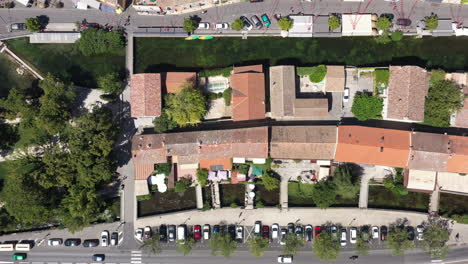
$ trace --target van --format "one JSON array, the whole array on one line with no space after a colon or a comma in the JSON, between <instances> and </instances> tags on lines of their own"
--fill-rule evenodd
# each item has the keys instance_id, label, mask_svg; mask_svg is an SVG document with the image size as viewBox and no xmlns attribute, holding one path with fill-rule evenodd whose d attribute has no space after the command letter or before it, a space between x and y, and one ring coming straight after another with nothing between
<instances>
[{"instance_id":1,"label":"van","mask_svg":"<svg viewBox=\"0 0 468 264\"><path fill-rule=\"evenodd\" d=\"M15 249L17 251L29 251L31 247L30 244L26 243L19 243L21 244L16 244Z\"/></svg>"},{"instance_id":2,"label":"van","mask_svg":"<svg viewBox=\"0 0 468 264\"><path fill-rule=\"evenodd\" d=\"M0 244L0 251L13 251L14 249L14 244Z\"/></svg>"},{"instance_id":3,"label":"van","mask_svg":"<svg viewBox=\"0 0 468 264\"><path fill-rule=\"evenodd\" d=\"M186 225L179 225L177 229L177 240L181 241L185 241L186 237L186 235L187 231L186 233L187 228Z\"/></svg>"}]
</instances>

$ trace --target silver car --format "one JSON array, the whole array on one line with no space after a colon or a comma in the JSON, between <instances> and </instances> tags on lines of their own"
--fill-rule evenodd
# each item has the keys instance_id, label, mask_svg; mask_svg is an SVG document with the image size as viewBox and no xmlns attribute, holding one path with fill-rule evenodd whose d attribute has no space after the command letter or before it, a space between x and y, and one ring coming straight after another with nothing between
<instances>
[{"instance_id":1,"label":"silver car","mask_svg":"<svg viewBox=\"0 0 468 264\"><path fill-rule=\"evenodd\" d=\"M343 228L344 229L341 229L340 243L342 247L346 246L347 242L347 230Z\"/></svg>"},{"instance_id":2,"label":"silver car","mask_svg":"<svg viewBox=\"0 0 468 264\"><path fill-rule=\"evenodd\" d=\"M355 227L351 227L350 230L350 242L351 244L355 244L357 239L357 228Z\"/></svg>"}]
</instances>

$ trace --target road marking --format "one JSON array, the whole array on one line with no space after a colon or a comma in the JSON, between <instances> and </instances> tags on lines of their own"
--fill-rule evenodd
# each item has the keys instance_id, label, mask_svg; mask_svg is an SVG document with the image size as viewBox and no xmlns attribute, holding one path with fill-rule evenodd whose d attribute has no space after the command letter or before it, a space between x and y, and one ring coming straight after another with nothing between
<instances>
[{"instance_id":1,"label":"road marking","mask_svg":"<svg viewBox=\"0 0 468 264\"><path fill-rule=\"evenodd\" d=\"M131 260L141 260L141 257L132 257Z\"/></svg>"},{"instance_id":2,"label":"road marking","mask_svg":"<svg viewBox=\"0 0 468 264\"><path fill-rule=\"evenodd\" d=\"M132 255L134 253L141 253L141 251L131 251Z\"/></svg>"},{"instance_id":3,"label":"road marking","mask_svg":"<svg viewBox=\"0 0 468 264\"><path fill-rule=\"evenodd\" d=\"M32 262L32 264L43 264L43 262Z\"/></svg>"},{"instance_id":4,"label":"road marking","mask_svg":"<svg viewBox=\"0 0 468 264\"><path fill-rule=\"evenodd\" d=\"M62 262L62 264L71 264L73 263Z\"/></svg>"},{"instance_id":5,"label":"road marking","mask_svg":"<svg viewBox=\"0 0 468 264\"><path fill-rule=\"evenodd\" d=\"M19 262L19 264L29 264L29 262Z\"/></svg>"},{"instance_id":6,"label":"road marking","mask_svg":"<svg viewBox=\"0 0 468 264\"><path fill-rule=\"evenodd\" d=\"M12 263L14 262L3 261L0 261L0 263L5 263L3 264Z\"/></svg>"},{"instance_id":7,"label":"road marking","mask_svg":"<svg viewBox=\"0 0 468 264\"><path fill-rule=\"evenodd\" d=\"M131 261L132 264L140 264L143 262L139 261Z\"/></svg>"}]
</instances>

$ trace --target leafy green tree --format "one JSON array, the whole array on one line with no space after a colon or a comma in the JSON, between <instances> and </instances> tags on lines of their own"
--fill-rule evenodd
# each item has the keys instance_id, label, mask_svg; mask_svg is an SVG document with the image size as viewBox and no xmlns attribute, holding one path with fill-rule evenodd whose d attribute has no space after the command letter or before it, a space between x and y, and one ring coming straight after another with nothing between
<instances>
[{"instance_id":1,"label":"leafy green tree","mask_svg":"<svg viewBox=\"0 0 468 264\"><path fill-rule=\"evenodd\" d=\"M450 127L450 115L461 108L463 106L462 102L463 98L462 90L455 86L453 82L447 80L444 80L431 83L426 99L425 106L424 123L433 126L446 127Z\"/></svg>"},{"instance_id":2,"label":"leafy green tree","mask_svg":"<svg viewBox=\"0 0 468 264\"><path fill-rule=\"evenodd\" d=\"M49 74L45 79L41 81L39 85L44 90L44 95L39 98L40 105L39 112L37 116L37 126L42 127L51 135L54 135L63 132L70 118L71 104L74 100L75 96L71 86L66 85L56 78Z\"/></svg>"},{"instance_id":3,"label":"leafy green tree","mask_svg":"<svg viewBox=\"0 0 468 264\"><path fill-rule=\"evenodd\" d=\"M279 188L280 180L272 175L272 172L267 172L260 178L261 180L261 182L264 186L266 190L271 191Z\"/></svg>"},{"instance_id":4,"label":"leafy green tree","mask_svg":"<svg viewBox=\"0 0 468 264\"><path fill-rule=\"evenodd\" d=\"M118 74L114 72L101 76L99 76L97 80L98 85L100 89L104 92L108 94L118 95L118 94L122 93L123 89L122 83L120 79Z\"/></svg>"},{"instance_id":5,"label":"leafy green tree","mask_svg":"<svg viewBox=\"0 0 468 264\"><path fill-rule=\"evenodd\" d=\"M446 72L444 70L440 69L435 69L431 71L431 78L430 80L431 84L436 83L436 82L445 80Z\"/></svg>"},{"instance_id":6,"label":"leafy green tree","mask_svg":"<svg viewBox=\"0 0 468 264\"><path fill-rule=\"evenodd\" d=\"M320 82L325 78L327 71L327 69L325 65L319 65L311 68L311 73L309 76L310 81L316 83Z\"/></svg>"},{"instance_id":7,"label":"leafy green tree","mask_svg":"<svg viewBox=\"0 0 468 264\"><path fill-rule=\"evenodd\" d=\"M425 20L425 25L427 30L433 30L437 28L438 26L438 16L434 14L433 14L430 16L425 17L424 22Z\"/></svg>"},{"instance_id":8,"label":"leafy green tree","mask_svg":"<svg viewBox=\"0 0 468 264\"><path fill-rule=\"evenodd\" d=\"M334 30L340 27L341 23L340 19L336 16L331 16L328 20L328 24L330 29L333 30Z\"/></svg>"},{"instance_id":9,"label":"leafy green tree","mask_svg":"<svg viewBox=\"0 0 468 264\"><path fill-rule=\"evenodd\" d=\"M43 25L41 21L38 17L28 18L25 20L25 24L27 28L30 32L38 32L42 29Z\"/></svg>"},{"instance_id":10,"label":"leafy green tree","mask_svg":"<svg viewBox=\"0 0 468 264\"><path fill-rule=\"evenodd\" d=\"M125 46L125 40L122 32L116 31L108 31L101 29L89 28L81 31L81 37L75 44L84 56L91 56L103 54L117 54L122 53Z\"/></svg>"},{"instance_id":11,"label":"leafy green tree","mask_svg":"<svg viewBox=\"0 0 468 264\"><path fill-rule=\"evenodd\" d=\"M360 184L359 175L356 175L348 165L341 165L334 171L333 180L335 184L336 188L336 193L340 195L341 197L346 198L352 198L356 197L357 193L359 193L360 188Z\"/></svg>"},{"instance_id":12,"label":"leafy green tree","mask_svg":"<svg viewBox=\"0 0 468 264\"><path fill-rule=\"evenodd\" d=\"M388 247L392 252L392 254L396 256L400 256L404 255L405 251L408 250L413 249L414 245L412 241L408 240L409 236L409 235L406 229L402 227L398 226L392 228L391 229L388 235L388 244L387 242Z\"/></svg>"},{"instance_id":13,"label":"leafy green tree","mask_svg":"<svg viewBox=\"0 0 468 264\"><path fill-rule=\"evenodd\" d=\"M383 100L377 97L369 95L366 93L359 94L355 94L353 103L351 111L356 118L361 121L372 119L380 119L383 108Z\"/></svg>"},{"instance_id":14,"label":"leafy green tree","mask_svg":"<svg viewBox=\"0 0 468 264\"><path fill-rule=\"evenodd\" d=\"M317 206L318 207L323 209L328 207L333 204L336 203L336 187L333 181L324 179L316 184L315 183L312 193L312 199Z\"/></svg>"},{"instance_id":15,"label":"leafy green tree","mask_svg":"<svg viewBox=\"0 0 468 264\"><path fill-rule=\"evenodd\" d=\"M6 151L10 150L19 139L17 126L3 123L0 123L0 149Z\"/></svg>"},{"instance_id":16,"label":"leafy green tree","mask_svg":"<svg viewBox=\"0 0 468 264\"><path fill-rule=\"evenodd\" d=\"M391 21L386 17L379 17L376 22L376 27L380 30L384 31L388 31L391 26Z\"/></svg>"},{"instance_id":17,"label":"leafy green tree","mask_svg":"<svg viewBox=\"0 0 468 264\"><path fill-rule=\"evenodd\" d=\"M259 236L255 236L248 239L247 242L249 245L249 252L256 257L262 257L265 253L265 252L269 247L269 240L265 238Z\"/></svg>"},{"instance_id":18,"label":"leafy green tree","mask_svg":"<svg viewBox=\"0 0 468 264\"><path fill-rule=\"evenodd\" d=\"M183 28L186 32L190 33L197 29L199 24L197 20L192 17L188 17L190 18L185 18L183 22Z\"/></svg>"},{"instance_id":19,"label":"leafy green tree","mask_svg":"<svg viewBox=\"0 0 468 264\"><path fill-rule=\"evenodd\" d=\"M392 33L391 36L392 41L397 42L402 40L404 35L403 34L401 31L396 31Z\"/></svg>"},{"instance_id":20,"label":"leafy green tree","mask_svg":"<svg viewBox=\"0 0 468 264\"><path fill-rule=\"evenodd\" d=\"M156 255L161 253L162 251L162 249L159 238L159 233L157 232L153 232L151 238L143 241L142 246L141 244L139 248L142 250L147 254L151 254Z\"/></svg>"},{"instance_id":21,"label":"leafy green tree","mask_svg":"<svg viewBox=\"0 0 468 264\"><path fill-rule=\"evenodd\" d=\"M202 187L205 186L206 186L208 179L208 170L204 169L197 169L197 171L196 176L198 181Z\"/></svg>"},{"instance_id":22,"label":"leafy green tree","mask_svg":"<svg viewBox=\"0 0 468 264\"><path fill-rule=\"evenodd\" d=\"M31 107L26 103L26 97L23 91L20 91L17 87L12 87L9 92L7 98L0 99L0 107L4 111L3 113L7 119L14 119L18 117L25 119L25 118L29 120L33 119L35 115L36 110L29 111Z\"/></svg>"},{"instance_id":23,"label":"leafy green tree","mask_svg":"<svg viewBox=\"0 0 468 264\"><path fill-rule=\"evenodd\" d=\"M340 245L338 240L332 238L331 234L327 232L322 232L317 238L313 244L312 245L312 249L316 256L321 260L325 262L334 261L337 259L341 251L341 245Z\"/></svg>"},{"instance_id":24,"label":"leafy green tree","mask_svg":"<svg viewBox=\"0 0 468 264\"><path fill-rule=\"evenodd\" d=\"M431 217L423 223L424 229L423 236L424 240L421 243L423 249L433 258L442 259L446 258L448 251L448 247L445 243L449 240L451 231L450 228L449 221L446 219L435 217Z\"/></svg>"},{"instance_id":25,"label":"leafy green tree","mask_svg":"<svg viewBox=\"0 0 468 264\"><path fill-rule=\"evenodd\" d=\"M278 24L281 29L282 30L286 31L290 30L293 26L294 22L293 20L287 17L282 17L278 22Z\"/></svg>"},{"instance_id":26,"label":"leafy green tree","mask_svg":"<svg viewBox=\"0 0 468 264\"><path fill-rule=\"evenodd\" d=\"M238 18L231 24L231 28L237 31L239 31L243 29L244 27L244 25L241 19L239 18Z\"/></svg>"},{"instance_id":27,"label":"leafy green tree","mask_svg":"<svg viewBox=\"0 0 468 264\"><path fill-rule=\"evenodd\" d=\"M299 249L301 249L304 245L304 240L300 238L295 234L287 234L285 240L285 244L283 247L283 254L286 255L296 255Z\"/></svg>"},{"instance_id":28,"label":"leafy green tree","mask_svg":"<svg viewBox=\"0 0 468 264\"><path fill-rule=\"evenodd\" d=\"M192 182L188 179L186 178L182 178L178 180L175 185L175 192L180 192L180 193L184 192L190 187L191 183Z\"/></svg>"},{"instance_id":29,"label":"leafy green tree","mask_svg":"<svg viewBox=\"0 0 468 264\"><path fill-rule=\"evenodd\" d=\"M182 240L178 240L177 243L177 247L178 245L177 251L185 256L189 254L192 250L194 245L195 245L195 241L191 238L187 238L189 239Z\"/></svg>"},{"instance_id":30,"label":"leafy green tree","mask_svg":"<svg viewBox=\"0 0 468 264\"><path fill-rule=\"evenodd\" d=\"M214 256L223 256L227 258L231 256L232 254L236 252L237 246L237 242L231 239L231 237L227 234L213 233L209 243L210 243L211 253Z\"/></svg>"},{"instance_id":31,"label":"leafy green tree","mask_svg":"<svg viewBox=\"0 0 468 264\"><path fill-rule=\"evenodd\" d=\"M375 42L379 44L387 44L391 42L392 40L389 33L386 31L385 30L382 34L374 38Z\"/></svg>"},{"instance_id":32,"label":"leafy green tree","mask_svg":"<svg viewBox=\"0 0 468 264\"><path fill-rule=\"evenodd\" d=\"M165 111L164 110L161 114L161 116L155 118L153 122L154 126L154 129L156 133L163 133L171 130L177 127L177 123L175 122L171 119L169 117Z\"/></svg>"},{"instance_id":33,"label":"leafy green tree","mask_svg":"<svg viewBox=\"0 0 468 264\"><path fill-rule=\"evenodd\" d=\"M174 94L168 94L165 99L166 103L166 108L165 112L167 113L168 117L182 127L192 124L199 123L206 113L206 99L200 91L194 88L188 83L183 86L181 92Z\"/></svg>"},{"instance_id":34,"label":"leafy green tree","mask_svg":"<svg viewBox=\"0 0 468 264\"><path fill-rule=\"evenodd\" d=\"M364 241L361 236L358 236L356 242L356 253L359 255L367 256L369 253L369 243L368 241Z\"/></svg>"}]
</instances>

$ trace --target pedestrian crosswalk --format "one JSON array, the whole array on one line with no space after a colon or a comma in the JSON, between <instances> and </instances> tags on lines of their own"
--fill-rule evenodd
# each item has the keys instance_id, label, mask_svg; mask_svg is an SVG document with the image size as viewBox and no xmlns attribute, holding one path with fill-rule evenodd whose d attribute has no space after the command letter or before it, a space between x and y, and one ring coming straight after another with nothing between
<instances>
[{"instance_id":1,"label":"pedestrian crosswalk","mask_svg":"<svg viewBox=\"0 0 468 264\"><path fill-rule=\"evenodd\" d=\"M142 262L142 252L140 251L132 251L131 254L131 264L141 264Z\"/></svg>"}]
</instances>

